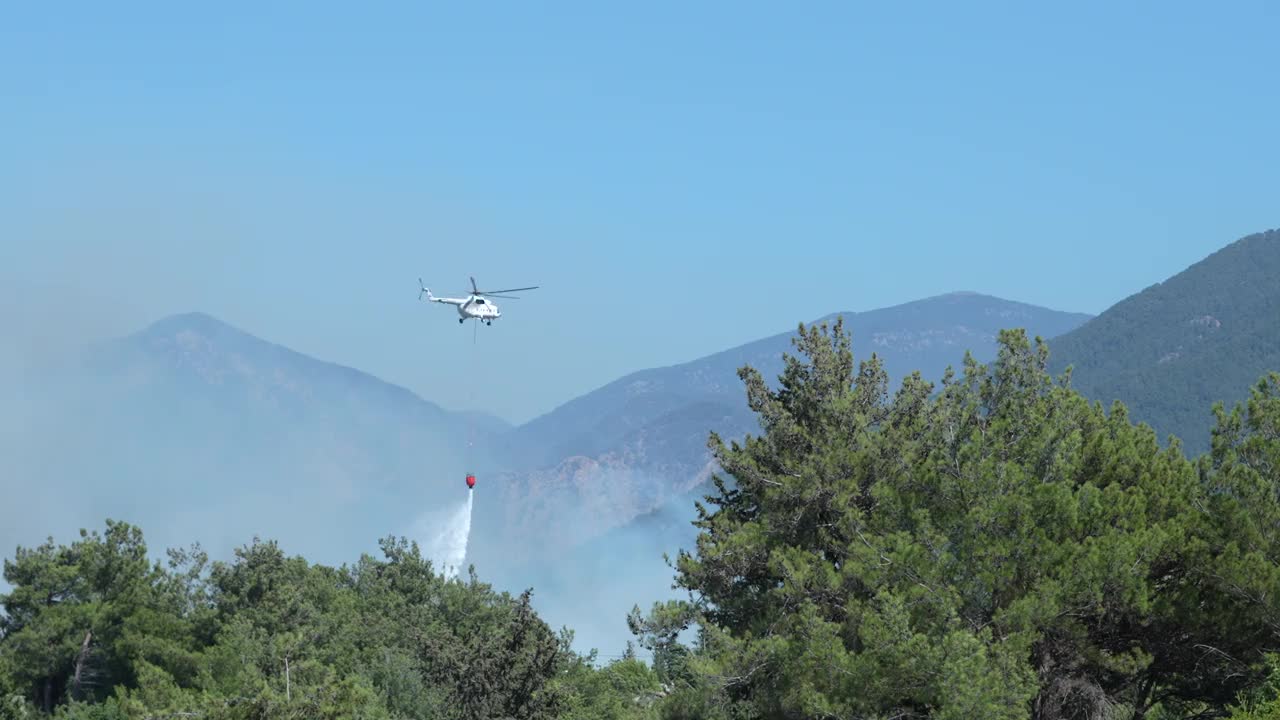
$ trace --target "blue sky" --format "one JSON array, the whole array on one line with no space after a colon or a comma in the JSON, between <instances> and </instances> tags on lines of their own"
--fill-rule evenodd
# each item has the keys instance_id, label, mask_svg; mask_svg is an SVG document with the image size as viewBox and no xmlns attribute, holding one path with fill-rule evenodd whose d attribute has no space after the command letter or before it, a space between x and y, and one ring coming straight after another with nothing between
<instances>
[{"instance_id":1,"label":"blue sky","mask_svg":"<svg viewBox=\"0 0 1280 720\"><path fill-rule=\"evenodd\" d=\"M32 355L60 343L132 331L167 314L199 309L294 349L369 371L452 408L470 402L519 422L634 369L685 361L838 310L865 310L964 288L1065 310L1098 312L1246 234L1280 225L1274 170L1280 163L1274 3L807 3L606 3L147 4L11 5L0 23L0 297L18 346ZM416 302L418 276L439 291L461 291L470 273L489 286L543 285L506 306L501 327L483 328L477 348L446 308ZM474 387L458 378L473 369L483 374Z\"/></svg>"}]
</instances>

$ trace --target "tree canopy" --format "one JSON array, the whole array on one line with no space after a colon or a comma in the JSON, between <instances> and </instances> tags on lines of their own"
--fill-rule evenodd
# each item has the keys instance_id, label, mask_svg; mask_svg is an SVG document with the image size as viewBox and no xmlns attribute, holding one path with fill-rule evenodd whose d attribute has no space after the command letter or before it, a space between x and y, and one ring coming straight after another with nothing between
<instances>
[{"instance_id":1,"label":"tree canopy","mask_svg":"<svg viewBox=\"0 0 1280 720\"><path fill-rule=\"evenodd\" d=\"M351 567L331 568L286 555L274 542L255 541L237 551L233 561L211 563L199 548L170 552L168 567L149 563L140 530L108 519L105 533L84 532L74 544L21 548L5 566L5 577L14 589L2 598L5 611L0 635L0 719L48 715L80 719L187 717L247 720L258 718L439 718L452 720L629 717L640 717L644 707L618 698L660 689L654 673L633 659L598 670L570 650L571 633L555 634L532 610L530 591L515 597L494 591L471 574L466 582L438 575L414 544L389 537L382 542L383 559L364 556Z\"/></svg>"},{"instance_id":2,"label":"tree canopy","mask_svg":"<svg viewBox=\"0 0 1280 720\"><path fill-rule=\"evenodd\" d=\"M1002 332L997 360L984 367L967 358L960 374L949 373L937 388L912 375L891 396L878 357L856 364L840 321L833 327L800 328L796 344L803 358L788 357L776 391L750 366L741 370L749 404L761 419L762 434L727 444L713 432L709 442L723 471L699 512L697 545L676 559L678 585L690 590L690 601L656 607L646 620L633 613L633 625L667 647L681 629L697 626L694 669L672 716L776 718L1110 718L1189 717L1225 709L1268 676L1268 653L1277 650L1280 586L1276 488L1280 466L1280 375L1259 384L1246 411L1219 412L1212 457L1189 462L1177 442L1163 450L1149 426L1132 424L1120 403L1107 412L1046 372L1048 349L1019 331Z\"/></svg>"}]
</instances>

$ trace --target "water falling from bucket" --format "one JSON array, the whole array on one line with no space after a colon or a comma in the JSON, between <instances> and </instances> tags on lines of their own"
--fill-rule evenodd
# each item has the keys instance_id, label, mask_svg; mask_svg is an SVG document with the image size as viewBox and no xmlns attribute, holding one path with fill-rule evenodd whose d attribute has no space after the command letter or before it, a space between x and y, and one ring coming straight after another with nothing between
<instances>
[{"instance_id":1,"label":"water falling from bucket","mask_svg":"<svg viewBox=\"0 0 1280 720\"><path fill-rule=\"evenodd\" d=\"M449 579L456 578L465 559L469 537L474 497L474 493L468 491L466 501L454 512L443 518L443 522L434 528L433 538L426 548L433 565Z\"/></svg>"}]
</instances>

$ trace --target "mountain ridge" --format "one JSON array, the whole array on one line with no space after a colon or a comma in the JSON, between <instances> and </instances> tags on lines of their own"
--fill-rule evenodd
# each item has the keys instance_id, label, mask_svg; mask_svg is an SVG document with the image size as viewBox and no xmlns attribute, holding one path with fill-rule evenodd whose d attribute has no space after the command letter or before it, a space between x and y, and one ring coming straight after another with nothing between
<instances>
[{"instance_id":1,"label":"mountain ridge","mask_svg":"<svg viewBox=\"0 0 1280 720\"><path fill-rule=\"evenodd\" d=\"M547 411L513 427L517 430L541 422L558 411L568 408L594 392L625 383L647 373L679 369L709 360L736 354L743 349L756 344L774 341L781 338L794 336L796 325L786 330L782 330L718 351L677 362L643 368L631 371L595 389L569 399ZM850 310L831 312L809 321L800 321L807 325L829 322L840 316L848 318L872 313L907 310L943 300L975 299L993 302L1040 312L1047 311L1075 317L1083 322L1096 316L1086 312L1053 310L1045 307L970 290L955 290L883 307L857 311Z\"/></svg>"},{"instance_id":2,"label":"mountain ridge","mask_svg":"<svg viewBox=\"0 0 1280 720\"><path fill-rule=\"evenodd\" d=\"M504 432L517 426L496 414L484 410L448 408L403 385L364 371L356 367L320 358L267 339L203 311L190 310L160 317L141 329L123 336L102 341L99 347L148 343L152 345L172 340L175 335L203 334L216 336L212 340L231 340L243 349L245 345L253 346L258 356L264 351L270 355L296 363L304 364L327 374L331 378L366 384L389 397L394 397L424 406L445 417L473 420L487 432ZM96 352L99 348L95 347L90 352Z\"/></svg>"},{"instance_id":3,"label":"mountain ridge","mask_svg":"<svg viewBox=\"0 0 1280 720\"><path fill-rule=\"evenodd\" d=\"M182 349L188 352L197 350L196 339L205 341L207 350L220 341L235 343L230 349L218 346L225 353L236 355L251 352L261 361L264 355L269 359L304 365L311 370L325 373L327 379L363 384L386 395L420 404L442 414L457 414L421 396L408 388L350 366L318 358L271 341L201 311L187 311L162 317L137 332L106 342L111 344L129 346L136 351L139 344L145 344L154 352L166 344L183 345Z\"/></svg>"},{"instance_id":4,"label":"mountain ridge","mask_svg":"<svg viewBox=\"0 0 1280 720\"><path fill-rule=\"evenodd\" d=\"M601 406L618 405L618 399L606 397L624 387L630 390L625 393L636 406L649 399L655 406L670 410L670 399L694 390L736 403L740 389L736 368L745 362L752 363L771 382L782 367L782 352L790 351L790 340L796 334L794 329L775 333L720 351L679 363L636 370L561 404L552 410L515 427L512 436L519 451L529 452L532 445L546 448L544 427L559 433L565 431L564 416L569 413L601 413ZM988 315L993 307L1000 307L1004 319L1038 320L1038 316L1057 320L1046 323L1046 333L1055 334L1062 329L1075 326L1092 318L1090 314L1055 310L970 291L957 291L865 311L828 313L804 324L828 323L841 315L852 330L855 349L873 350L890 346L898 337L876 338L874 334L884 322L900 323L894 330L905 333L935 330L939 323L934 317L920 314L947 306L983 304ZM597 444L587 443L579 447L554 446L541 457L572 455L597 449ZM892 362L891 374L904 375L909 362ZM984 345L994 348L994 325L988 323ZM868 347L860 323L871 326L872 347ZM948 362L958 365L963 356L961 352L948 351ZM940 375L942 368L934 361L925 373ZM682 383L672 383L671 375L691 373ZM970 330L964 323L954 323L962 335ZM594 421L582 421L582 427L598 430ZM655 385L661 387L663 396L653 395ZM654 376L665 376L659 384L653 381ZM655 411L645 417L650 420L661 412ZM917 341L928 345L933 337ZM665 390L666 384L677 384L676 388ZM964 320L977 319L969 314ZM863 360L870 353L862 351ZM519 447L523 435L525 446Z\"/></svg>"}]
</instances>

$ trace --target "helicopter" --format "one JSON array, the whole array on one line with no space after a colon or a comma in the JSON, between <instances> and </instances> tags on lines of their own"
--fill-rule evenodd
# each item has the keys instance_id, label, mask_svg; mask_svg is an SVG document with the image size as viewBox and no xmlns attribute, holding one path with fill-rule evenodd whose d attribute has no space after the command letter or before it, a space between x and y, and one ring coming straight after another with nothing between
<instances>
[{"instance_id":1,"label":"helicopter","mask_svg":"<svg viewBox=\"0 0 1280 720\"><path fill-rule=\"evenodd\" d=\"M474 277L470 277L473 290L464 298L435 297L419 277L420 291L419 300L425 296L428 301L456 305L459 316L458 323L463 323L468 319L477 319L488 325L492 325L492 321L501 318L501 312L498 306L486 298L491 297L498 297L508 299L520 299L514 296L503 295L503 293L537 289L537 286L491 291L479 291Z\"/></svg>"}]
</instances>

